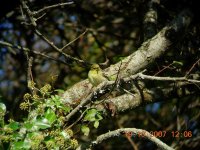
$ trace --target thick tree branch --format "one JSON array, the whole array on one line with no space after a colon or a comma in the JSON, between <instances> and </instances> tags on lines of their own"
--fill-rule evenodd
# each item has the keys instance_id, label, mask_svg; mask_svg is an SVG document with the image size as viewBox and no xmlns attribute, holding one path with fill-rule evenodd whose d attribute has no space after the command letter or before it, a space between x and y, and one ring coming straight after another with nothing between
<instances>
[{"instance_id":1,"label":"thick tree branch","mask_svg":"<svg viewBox=\"0 0 200 150\"><path fill-rule=\"evenodd\" d=\"M142 92L143 98L140 93L130 94L124 94L120 96L112 98L105 100L105 103L112 103L112 104L115 109L115 110L117 113L132 109L140 106L144 104L153 103L159 101L166 101L175 97L173 96L176 95L179 97L183 97L188 96L194 94L194 91L193 93L188 91L186 94L176 92L176 90L181 90L181 86L177 86L177 87L164 88L160 88L144 89ZM98 105L97 108L100 108ZM101 109L101 111L105 111L103 110ZM106 109L105 107L104 109Z\"/></svg>"},{"instance_id":2,"label":"thick tree branch","mask_svg":"<svg viewBox=\"0 0 200 150\"><path fill-rule=\"evenodd\" d=\"M116 113L117 112L118 112L134 108L141 105L141 104L146 103L155 102L161 100L168 100L171 94L176 88L176 87L172 86L172 87L158 88L146 89L145 90L143 86L140 92L132 93L127 90L124 91L128 94L124 94L120 96L105 100L104 102L109 104L110 102L115 108ZM164 81L181 82L183 83L179 86L177 85L177 89L178 89L182 88L180 87L189 83L196 84L194 85L200 84L200 80L196 80L188 79L184 77L157 77L141 74L143 73L138 73L136 74L131 76L127 78L121 79L120 79L117 84L120 85L115 87L120 87L123 81L124 82L129 83L131 86L132 82L132 81L141 80L151 80ZM67 121L76 113L93 99L98 96L104 94L108 91L114 91L113 86L117 82L113 81L107 81L102 83L93 91L89 94L88 92L88 96L83 98L83 99L78 106L69 113L66 117L66 121ZM103 108L98 106L97 106L97 108ZM187 94L191 94L189 91ZM179 95L180 97L184 95ZM114 111L114 110L110 110L113 111Z\"/></svg>"},{"instance_id":3,"label":"thick tree branch","mask_svg":"<svg viewBox=\"0 0 200 150\"><path fill-rule=\"evenodd\" d=\"M117 75L118 69L121 65L120 75L120 78L124 78L134 74L145 68L150 64L157 58L161 57L169 48L176 41L172 38L172 33L175 37L177 36L187 28L190 23L192 19L192 15L189 11L185 10L178 15L178 17L173 20L172 23L163 28L159 33L152 38L142 44L142 46L135 52L121 61L114 65L111 65L109 68L105 69L105 74L108 76ZM89 92L90 89L86 87L91 87L91 85L88 81L87 79L76 84L65 92L63 96L64 102L68 102L70 103L74 101L75 100L79 99Z\"/></svg>"}]
</instances>

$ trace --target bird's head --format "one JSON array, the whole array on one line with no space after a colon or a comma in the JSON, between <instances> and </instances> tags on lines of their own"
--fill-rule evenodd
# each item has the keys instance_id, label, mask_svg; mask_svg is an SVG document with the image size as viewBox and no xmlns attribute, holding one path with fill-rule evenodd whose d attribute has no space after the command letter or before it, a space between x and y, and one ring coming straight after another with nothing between
<instances>
[{"instance_id":1,"label":"bird's head","mask_svg":"<svg viewBox=\"0 0 200 150\"><path fill-rule=\"evenodd\" d=\"M93 64L91 67L92 71L93 69L96 70L100 69L100 68L98 64Z\"/></svg>"}]
</instances>

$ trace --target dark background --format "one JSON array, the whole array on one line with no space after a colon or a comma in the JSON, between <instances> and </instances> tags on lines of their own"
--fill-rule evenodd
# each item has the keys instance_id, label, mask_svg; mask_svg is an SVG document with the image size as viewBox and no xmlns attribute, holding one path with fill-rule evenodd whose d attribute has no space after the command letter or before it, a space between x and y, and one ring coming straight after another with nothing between
<instances>
[{"instance_id":1,"label":"dark background","mask_svg":"<svg viewBox=\"0 0 200 150\"><path fill-rule=\"evenodd\" d=\"M143 22L144 16L148 8L149 1L145 0L94 0L77 1L73 4L52 9L48 9L43 17L37 20L38 29L57 46L61 47L74 39L87 29L86 34L68 46L64 52L70 55L84 60L89 63L103 63L106 59L105 54L109 60L109 65L117 62L122 58L134 52L145 40L144 34L145 26ZM160 102L141 107L123 114L119 114L115 118L104 120L98 130L93 131L92 137L98 134L121 127L132 127L144 129L148 131L169 131L167 137L160 139L170 145L175 145L180 149L196 149L199 145L199 131L200 127L199 118L200 114L199 109L200 105L199 94L194 94L188 97L182 98L174 96L175 98L166 102ZM32 27L24 22L22 14L20 10L20 1L16 0L0 1L0 41L5 41L12 44L29 48L29 49L44 53L57 59L65 62L65 64L58 61L54 61L30 52L30 56L34 58L33 61L32 71L34 80L39 88L48 83L53 84L54 88L66 89L81 80L87 78L88 67L69 60L54 50L45 42L34 33ZM187 9L191 10L195 14L192 23L185 34L180 37L170 51L161 58L156 60L148 69L148 74L153 75L159 72L162 68L167 68L157 75L162 76L185 76L194 64L200 57L200 38L199 11L196 1L176 0L162 0L158 3L154 4L158 14L158 18L156 26L156 32L158 32L178 15L182 10ZM6 118L13 118L19 121L25 114L18 109L24 94L30 90L27 87L27 70L28 64L25 52L21 50L7 47L0 44L0 101L6 104L8 111ZM111 139L95 148L97 149L130 149L131 145L125 137ZM58 1L50 0L33 0L27 3L31 10L38 10L46 6L58 3ZM139 149L157 149L155 145L143 139L137 138L132 138ZM178 131L182 132L187 131L192 131L193 135L190 139L184 137L178 138L172 137L171 131ZM193 68L190 75L199 75L199 71L200 61ZM158 86L164 82L147 85L148 86ZM173 61L177 61L181 65L173 64ZM56 77L56 81L52 83L52 77ZM198 85L198 89L194 89L194 93L200 89ZM36 16L40 17L43 13Z\"/></svg>"}]
</instances>

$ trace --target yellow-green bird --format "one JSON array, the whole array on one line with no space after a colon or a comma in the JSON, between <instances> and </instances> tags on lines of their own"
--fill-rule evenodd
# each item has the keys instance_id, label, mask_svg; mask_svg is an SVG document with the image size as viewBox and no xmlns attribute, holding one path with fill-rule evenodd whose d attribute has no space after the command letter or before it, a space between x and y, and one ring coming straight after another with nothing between
<instances>
[{"instance_id":1,"label":"yellow-green bird","mask_svg":"<svg viewBox=\"0 0 200 150\"><path fill-rule=\"evenodd\" d=\"M88 77L90 82L93 86L97 86L101 83L108 80L104 75L99 65L97 64L93 64L91 67L90 72L89 70Z\"/></svg>"}]
</instances>

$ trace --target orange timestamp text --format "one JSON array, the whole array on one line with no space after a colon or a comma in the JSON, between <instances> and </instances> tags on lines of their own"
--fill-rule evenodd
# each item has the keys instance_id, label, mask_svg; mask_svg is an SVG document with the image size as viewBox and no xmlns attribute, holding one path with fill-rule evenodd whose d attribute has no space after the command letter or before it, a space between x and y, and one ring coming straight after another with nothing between
<instances>
[{"instance_id":1,"label":"orange timestamp text","mask_svg":"<svg viewBox=\"0 0 200 150\"><path fill-rule=\"evenodd\" d=\"M178 138L182 137L187 138L191 138L193 136L192 131L187 130L183 131L160 131L162 130L158 131L152 131L148 132L143 130L144 131L142 131L135 133L129 132L125 132L125 135L128 137L132 137L133 135L138 137L140 138L151 137L155 137L162 138L171 136L173 138Z\"/></svg>"}]
</instances>

